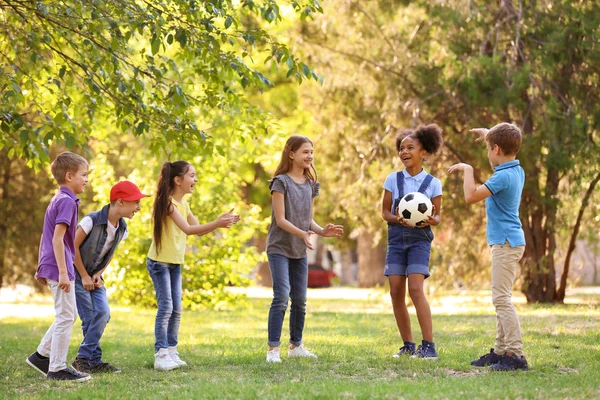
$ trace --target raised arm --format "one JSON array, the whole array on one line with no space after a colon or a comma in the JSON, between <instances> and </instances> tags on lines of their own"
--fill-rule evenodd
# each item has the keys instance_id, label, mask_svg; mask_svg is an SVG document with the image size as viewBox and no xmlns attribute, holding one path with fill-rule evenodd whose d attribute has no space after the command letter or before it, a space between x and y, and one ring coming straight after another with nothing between
<instances>
[{"instance_id":1,"label":"raised arm","mask_svg":"<svg viewBox=\"0 0 600 400\"><path fill-rule=\"evenodd\" d=\"M459 163L451 166L448 170L449 174L455 171L463 171L464 181L463 185L464 195L465 199L468 204L473 204L478 202L492 195L490 191L487 186L483 185L476 187L472 166L468 164L463 163Z\"/></svg>"},{"instance_id":2,"label":"raised arm","mask_svg":"<svg viewBox=\"0 0 600 400\"><path fill-rule=\"evenodd\" d=\"M173 207L173 210L169 216L170 216L178 227L187 235L198 235L200 236L211 232L218 228L229 228L240 219L238 215L232 215L233 209L223 214L213 221L205 224L198 224L196 219L191 212L192 218L187 220L183 217L176 207ZM190 222L194 222L195 220L196 224L190 224Z\"/></svg>"}]
</instances>

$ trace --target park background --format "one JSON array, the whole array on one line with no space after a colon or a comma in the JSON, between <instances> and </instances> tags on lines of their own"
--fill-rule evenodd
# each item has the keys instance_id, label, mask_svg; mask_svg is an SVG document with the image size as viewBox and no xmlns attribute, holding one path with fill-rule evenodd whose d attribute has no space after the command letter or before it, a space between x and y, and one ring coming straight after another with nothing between
<instances>
[{"instance_id":1,"label":"park background","mask_svg":"<svg viewBox=\"0 0 600 400\"><path fill-rule=\"evenodd\" d=\"M153 194L162 162L183 159L195 165L200 179L189 201L197 218L204 223L233 207L243 216L240 225L198 238L189 238L184 273L184 301L190 325L229 315L262 333L262 324L239 317L248 314L266 322L266 303L241 287L270 284L264 249L270 214L269 182L286 138L295 133L312 138L322 194L316 200L315 220L319 223L334 222L346 226L343 239L319 241L313 262L335 267L340 287L383 288L386 227L380 216L381 186L387 174L402 167L394 149L394 138L401 129L434 122L444 129L445 147L424 166L444 184L442 224L435 228L428 293L434 303L461 296L464 303L474 305L464 315L494 314L490 308L480 308L489 287L489 252L485 238L484 204L468 206L463 199L461 178L445 172L456 161L473 164L477 183L483 183L492 173L482 145L476 145L468 129L510 120L521 128L525 137L519 158L527 176L520 213L528 244L516 287L525 326L543 336L572 315L575 328L563 332L573 354L558 364L576 395L599 396L598 373L582 360L598 361L598 296L576 287L600 283L600 162L599 125L600 6L594 1L349 1L148 1L62 2L0 0L0 289L14 293L9 303L37 302L21 284L32 287L44 211L56 188L47 165L59 152L67 149L83 155L90 161L90 181L82 197L81 216L107 203L110 186L122 179L134 180L145 193ZM155 300L144 259L151 240L151 198L129 224L130 237L121 245L105 276L112 303L145 316L147 330ZM316 327L338 315L360 315L335 329L351 343L375 300L385 334L382 346L395 347L397 340L383 290L315 303ZM448 309L447 328L440 328L442 339L459 341L452 354L467 361L490 345L494 318L485 319L486 329ZM32 314L18 320L10 311L2 320L1 353L9 358L2 372L11 370L9 360L17 359L10 337L27 337L25 355L42 334L46 321L33 322ZM373 379L379 361L362 361L356 381ZM454 363L425 370L425 381L444 375L441 370L461 371L469 369ZM422 370L407 364L392 367L384 362L383 370L397 371L384 378L395 382L399 370ZM118 327L127 335L142 335L140 325ZM546 349L541 343L532 350L543 366ZM460 340L451 333L461 326L474 328ZM249 352L247 362L262 360L262 347ZM371 355L387 356L392 350L376 348ZM465 354L460 348L473 345L475 338L480 346ZM335 388L311 395L339 395ZM345 378L335 375L331 380L344 387ZM527 387L543 377L523 378ZM349 393L361 397L369 393L368 388ZM371 330L366 336L377 342L379 334ZM440 397L456 397L458 392L441 392ZM476 397L494 397L494 393L477 392ZM128 316L116 311L112 322ZM560 390L549 397L570 397ZM323 371L311 372L318 383ZM17 384L10 393L23 394Z\"/></svg>"}]
</instances>

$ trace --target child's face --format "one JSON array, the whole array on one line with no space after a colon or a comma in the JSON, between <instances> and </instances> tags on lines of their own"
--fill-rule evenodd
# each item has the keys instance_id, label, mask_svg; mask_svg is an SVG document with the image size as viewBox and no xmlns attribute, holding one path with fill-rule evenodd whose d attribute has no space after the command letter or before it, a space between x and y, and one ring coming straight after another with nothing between
<instances>
[{"instance_id":1,"label":"child's face","mask_svg":"<svg viewBox=\"0 0 600 400\"><path fill-rule=\"evenodd\" d=\"M179 187L183 193L192 193L194 186L198 180L196 174L195 168L192 166L190 166L185 174L182 178L178 178L178 183Z\"/></svg>"},{"instance_id":2,"label":"child's face","mask_svg":"<svg viewBox=\"0 0 600 400\"><path fill-rule=\"evenodd\" d=\"M422 163L428 153L423 149L419 141L415 138L408 136L402 140L399 151L399 155L403 164L404 164L406 168L413 167L419 167Z\"/></svg>"},{"instance_id":3,"label":"child's face","mask_svg":"<svg viewBox=\"0 0 600 400\"><path fill-rule=\"evenodd\" d=\"M309 169L314 161L313 152L313 147L311 143L306 142L301 145L295 152L290 152L290 157L292 161L292 164L297 166L303 169Z\"/></svg>"},{"instance_id":4,"label":"child's face","mask_svg":"<svg viewBox=\"0 0 600 400\"><path fill-rule=\"evenodd\" d=\"M73 193L77 195L83 193L85 188L88 182L88 169L87 165L80 165L76 173L68 172L66 174L66 181L68 186L73 192Z\"/></svg>"},{"instance_id":5,"label":"child's face","mask_svg":"<svg viewBox=\"0 0 600 400\"><path fill-rule=\"evenodd\" d=\"M122 216L130 219L133 218L134 214L139 211L140 211L141 207L140 206L140 200L135 201L131 201L119 200L121 208L121 212Z\"/></svg>"},{"instance_id":6,"label":"child's face","mask_svg":"<svg viewBox=\"0 0 600 400\"><path fill-rule=\"evenodd\" d=\"M496 166L500 164L500 162L498 159L498 149L499 149L497 145L491 146L489 142L486 141L487 153L488 159L492 168L492 169Z\"/></svg>"}]
</instances>

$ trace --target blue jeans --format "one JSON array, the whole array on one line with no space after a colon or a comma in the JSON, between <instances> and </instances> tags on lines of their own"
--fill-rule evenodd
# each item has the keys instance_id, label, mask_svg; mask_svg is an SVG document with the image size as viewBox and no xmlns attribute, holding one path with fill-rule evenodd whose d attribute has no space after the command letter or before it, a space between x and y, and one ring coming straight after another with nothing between
<instances>
[{"instance_id":1,"label":"blue jeans","mask_svg":"<svg viewBox=\"0 0 600 400\"><path fill-rule=\"evenodd\" d=\"M110 311L105 287L96 288L91 291L86 290L82 284L81 278L77 272L75 283L76 305L79 316L82 322L83 341L80 346L77 354L77 358L85 359L92 365L96 365L102 363L102 351L99 343L110 317Z\"/></svg>"},{"instance_id":2,"label":"blue jeans","mask_svg":"<svg viewBox=\"0 0 600 400\"><path fill-rule=\"evenodd\" d=\"M285 256L274 254L269 254L268 258L273 284L273 299L270 308L268 320L268 345L272 347L279 347L283 322L289 299L291 298L291 306L289 322L290 324L290 343L297 346L302 345L302 336L305 320L308 277L308 261L306 257L299 259L292 259Z\"/></svg>"},{"instance_id":3,"label":"blue jeans","mask_svg":"<svg viewBox=\"0 0 600 400\"><path fill-rule=\"evenodd\" d=\"M181 264L162 263L147 258L147 268L153 283L155 289L158 307L155 323L155 352L169 347L176 346L178 342L178 334L182 311L182 289Z\"/></svg>"}]
</instances>

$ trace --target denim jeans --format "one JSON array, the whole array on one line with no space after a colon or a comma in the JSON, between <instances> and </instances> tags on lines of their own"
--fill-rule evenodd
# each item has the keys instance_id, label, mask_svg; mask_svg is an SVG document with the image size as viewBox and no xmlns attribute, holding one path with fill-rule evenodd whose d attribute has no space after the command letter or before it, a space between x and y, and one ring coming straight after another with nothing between
<instances>
[{"instance_id":1,"label":"denim jeans","mask_svg":"<svg viewBox=\"0 0 600 400\"><path fill-rule=\"evenodd\" d=\"M79 274L76 274L75 286L76 302L77 310L82 323L83 340L78 350L77 357L88 360L89 364L96 365L102 363L102 351L99 343L110 317L110 311L105 287L96 288L92 291L89 291L84 288Z\"/></svg>"},{"instance_id":2,"label":"denim jeans","mask_svg":"<svg viewBox=\"0 0 600 400\"><path fill-rule=\"evenodd\" d=\"M302 344L302 336L305 320L308 277L308 261L306 257L299 259L292 259L282 255L273 254L269 254L268 258L273 284L273 299L270 308L268 320L268 345L272 347L279 347L283 322L289 299L291 298L291 306L289 322L290 324L290 343L298 346Z\"/></svg>"},{"instance_id":3,"label":"denim jeans","mask_svg":"<svg viewBox=\"0 0 600 400\"><path fill-rule=\"evenodd\" d=\"M162 263L147 258L147 268L154 285L157 301L158 308L155 323L155 352L169 347L176 346L178 342L178 334L182 311L182 289L181 264Z\"/></svg>"}]
</instances>

